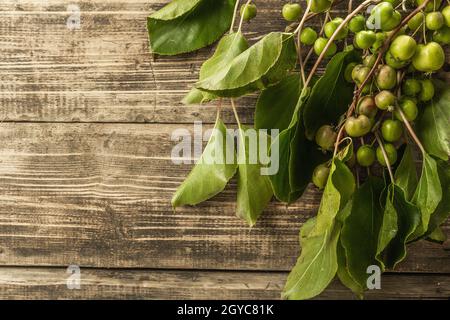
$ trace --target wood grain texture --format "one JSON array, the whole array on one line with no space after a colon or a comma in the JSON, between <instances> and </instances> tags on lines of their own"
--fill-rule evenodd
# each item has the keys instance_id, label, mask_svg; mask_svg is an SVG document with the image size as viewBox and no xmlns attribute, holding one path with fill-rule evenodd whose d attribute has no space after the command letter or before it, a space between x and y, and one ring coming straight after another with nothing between
<instances>
[{"instance_id":1,"label":"wood grain texture","mask_svg":"<svg viewBox=\"0 0 450 320\"><path fill-rule=\"evenodd\" d=\"M66 280L68 276L64 268L0 268L0 299L10 298L21 299L171 299L223 299L244 300L279 299L287 274L278 272L239 272L193 271L143 270L117 270L81 269L81 285L79 290L67 290ZM384 274L381 279L381 289L368 291L365 299L447 299L450 295L450 277L445 275L436 275L422 274L418 275L404 274ZM352 293L336 280L316 299L355 299Z\"/></svg>"},{"instance_id":2,"label":"wood grain texture","mask_svg":"<svg viewBox=\"0 0 450 320\"><path fill-rule=\"evenodd\" d=\"M236 193L234 181L222 194L196 207L185 207L173 212L170 206L170 198L189 171L192 165L174 165L169 158L174 144L169 138L178 125L89 124L4 123L0 132L0 192L0 265L33 265L60 266L74 263L83 266L104 267L185 268L247 270L289 270L294 263L298 253L298 231L302 223L316 212L320 195L312 190L308 191L301 200L287 208L281 203L273 202L266 211L262 220L253 228L249 228L234 215ZM420 241L399 270L419 272L450 272L450 255L447 247ZM450 233L447 224L445 232Z\"/></svg>"}]
</instances>

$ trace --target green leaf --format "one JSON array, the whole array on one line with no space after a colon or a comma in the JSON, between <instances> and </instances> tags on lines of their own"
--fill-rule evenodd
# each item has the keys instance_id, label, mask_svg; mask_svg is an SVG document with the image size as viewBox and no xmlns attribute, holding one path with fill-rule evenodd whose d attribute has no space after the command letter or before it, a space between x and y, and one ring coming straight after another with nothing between
<instances>
[{"instance_id":1,"label":"green leaf","mask_svg":"<svg viewBox=\"0 0 450 320\"><path fill-rule=\"evenodd\" d=\"M239 135L238 170L237 183L238 181L237 202L237 215L245 220L250 226L254 225L264 209L270 201L273 195L271 185L268 176L261 175L261 165L256 158L252 160L252 156L259 155L258 137L255 135L253 140L250 135L246 137L246 132L256 132L243 127L239 129ZM249 150L249 144L252 139L252 145L258 145L258 149L253 150Z\"/></svg>"},{"instance_id":2,"label":"green leaf","mask_svg":"<svg viewBox=\"0 0 450 320\"><path fill-rule=\"evenodd\" d=\"M347 141L347 145L343 148L337 153L337 158L343 162L345 163L351 159L354 153L353 140L349 137L347 137L343 139L343 141Z\"/></svg>"},{"instance_id":3,"label":"green leaf","mask_svg":"<svg viewBox=\"0 0 450 320\"><path fill-rule=\"evenodd\" d=\"M408 201L412 197L415 191L418 182L418 178L413 156L410 145L408 145L405 150L401 161L395 172L395 182L397 186L401 188L404 192Z\"/></svg>"},{"instance_id":4,"label":"green leaf","mask_svg":"<svg viewBox=\"0 0 450 320\"><path fill-rule=\"evenodd\" d=\"M249 45L243 35L239 32L226 35L221 39L212 57L204 62L200 70L199 79L200 81L216 74L229 65L233 59L243 52L248 49ZM183 103L188 104L195 104L207 102L217 98L214 94L208 93L195 88L193 88L183 100Z\"/></svg>"},{"instance_id":5,"label":"green leaf","mask_svg":"<svg viewBox=\"0 0 450 320\"><path fill-rule=\"evenodd\" d=\"M313 218L308 219L303 225L300 230L300 247L303 247L304 241L306 240L313 229L315 225L316 221L316 217L311 217Z\"/></svg>"},{"instance_id":6,"label":"green leaf","mask_svg":"<svg viewBox=\"0 0 450 320\"><path fill-rule=\"evenodd\" d=\"M300 83L300 79L298 74L293 74L286 77L277 84L264 90L259 97L256 105L255 120L255 127L258 129L277 129L281 131L287 129L291 121L295 109L299 99L301 90Z\"/></svg>"},{"instance_id":7,"label":"green leaf","mask_svg":"<svg viewBox=\"0 0 450 320\"><path fill-rule=\"evenodd\" d=\"M380 202L380 195L384 187L384 183L381 179L373 177L369 177L367 181L356 191L353 197L353 204L351 213L345 221L341 233L341 241L344 248L347 259L348 270L352 278L363 288L367 288L367 267L371 265L378 265L375 257L377 249L378 236L381 224L382 216L382 210Z\"/></svg>"},{"instance_id":8,"label":"green leaf","mask_svg":"<svg viewBox=\"0 0 450 320\"><path fill-rule=\"evenodd\" d=\"M305 105L303 119L308 139L312 140L318 128L323 125L328 124L337 123L342 114L346 112L353 97L354 85L346 81L344 77L344 72L347 65L351 62L357 61L360 59L355 51L345 51L337 54L332 58L328 64L324 75L317 81L312 90L311 95L308 101Z\"/></svg>"},{"instance_id":9,"label":"green leaf","mask_svg":"<svg viewBox=\"0 0 450 320\"><path fill-rule=\"evenodd\" d=\"M172 205L174 208L185 205L195 205L204 201L220 193L224 189L228 182L234 175L237 168L237 164L226 164L227 154L229 158L235 154L234 148L225 142L229 141L233 138L227 137L228 134L225 126L221 120L217 120L214 130L202 155L186 179L177 190L172 199Z\"/></svg>"},{"instance_id":10,"label":"green leaf","mask_svg":"<svg viewBox=\"0 0 450 320\"><path fill-rule=\"evenodd\" d=\"M441 243L441 244L445 242L447 240L447 236L439 226L438 228L434 229L434 231L429 234L427 238L427 240L434 242Z\"/></svg>"},{"instance_id":11,"label":"green leaf","mask_svg":"<svg viewBox=\"0 0 450 320\"><path fill-rule=\"evenodd\" d=\"M224 97L238 97L250 92L264 89L281 81L286 75L291 70L295 67L297 57L294 39L292 35L278 32L274 32L269 34L245 51L231 61L228 66L215 74L197 83L196 88Z\"/></svg>"},{"instance_id":12,"label":"green leaf","mask_svg":"<svg viewBox=\"0 0 450 320\"><path fill-rule=\"evenodd\" d=\"M391 184L388 188L386 203L382 226L380 232L377 253L377 260L388 268L393 269L406 257L406 244L407 240L418 226L421 217L420 210L406 199L403 190L399 187Z\"/></svg>"},{"instance_id":13,"label":"green leaf","mask_svg":"<svg viewBox=\"0 0 450 320\"><path fill-rule=\"evenodd\" d=\"M414 233L409 240L413 240L423 235L428 229L430 218L435 211L442 199L442 190L436 161L428 154L424 154L423 161L422 173L415 192L411 201L421 210L421 222Z\"/></svg>"},{"instance_id":14,"label":"green leaf","mask_svg":"<svg viewBox=\"0 0 450 320\"><path fill-rule=\"evenodd\" d=\"M424 147L429 154L444 160L448 160L450 153L450 90L447 83L443 85L445 89L440 91L440 92L429 105L425 107L424 111L416 122L416 128L417 134Z\"/></svg>"},{"instance_id":15,"label":"green leaf","mask_svg":"<svg viewBox=\"0 0 450 320\"><path fill-rule=\"evenodd\" d=\"M296 264L288 277L282 296L289 299L309 299L319 294L327 287L334 277L338 269L337 256L337 244L339 239L340 227L339 223L335 223L336 217L341 209L345 206L354 190L354 177L348 168L337 159L333 161L330 171L330 175L327 183L315 223L310 222L307 228L301 232L301 239L302 249L301 254Z\"/></svg>"},{"instance_id":16,"label":"green leaf","mask_svg":"<svg viewBox=\"0 0 450 320\"><path fill-rule=\"evenodd\" d=\"M216 41L219 37L227 31L231 24L236 0L174 0L157 12L149 16L147 20L147 24L150 40L150 44L153 52L162 55L174 55L193 51L209 45Z\"/></svg>"}]
</instances>

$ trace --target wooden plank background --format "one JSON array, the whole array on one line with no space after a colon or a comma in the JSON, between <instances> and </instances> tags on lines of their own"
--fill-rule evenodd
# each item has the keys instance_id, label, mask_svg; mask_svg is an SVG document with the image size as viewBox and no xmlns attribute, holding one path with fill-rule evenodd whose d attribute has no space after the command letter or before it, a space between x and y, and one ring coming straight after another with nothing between
<instances>
[{"instance_id":1,"label":"wooden plank background","mask_svg":"<svg viewBox=\"0 0 450 320\"><path fill-rule=\"evenodd\" d=\"M170 159L172 131L179 128L192 129L194 121L200 120L209 126L215 119L215 105L185 106L179 102L197 78L200 65L211 53L212 47L178 57L150 57L145 21L148 15L168 2L164 0L1 0L0 6L0 298L220 298L251 299L278 298L286 276L299 254L298 231L302 223L316 212L320 195L311 188L299 201L288 207L276 202L271 203L260 222L252 229L234 216L235 185L234 181L221 195L197 207L179 208L174 213L170 206L171 195L190 170L190 165L174 166ZM449 298L450 255L448 243L443 246L426 242L411 245L409 257L396 271L383 277L382 290L368 293L368 298ZM283 0L258 0L259 15L253 23L243 26L247 37L253 42L269 30L283 30L285 26L278 12ZM65 268L71 264L80 265L82 272L82 290L67 290ZM243 122L252 123L255 95L239 99L239 112ZM67 29L68 4L78 5L81 12L81 29ZM335 282L320 298L352 298L351 293ZM226 123L235 123L230 108L226 104L223 114ZM443 230L450 236L450 226L447 222Z\"/></svg>"}]
</instances>

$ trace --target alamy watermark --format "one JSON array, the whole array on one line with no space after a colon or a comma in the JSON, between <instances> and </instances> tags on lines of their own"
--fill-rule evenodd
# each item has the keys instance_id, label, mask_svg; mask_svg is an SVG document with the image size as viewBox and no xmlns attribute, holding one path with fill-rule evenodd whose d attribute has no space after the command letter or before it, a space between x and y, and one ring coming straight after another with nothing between
<instances>
[{"instance_id":1,"label":"alamy watermark","mask_svg":"<svg viewBox=\"0 0 450 320\"><path fill-rule=\"evenodd\" d=\"M66 278L66 285L67 289L72 290L78 289L77 290L81 289L81 270L79 266L77 265L69 265L67 269L66 268L66 273L70 275Z\"/></svg>"},{"instance_id":2,"label":"alamy watermark","mask_svg":"<svg viewBox=\"0 0 450 320\"><path fill-rule=\"evenodd\" d=\"M244 130L234 129L229 129L221 130L216 128L203 131L203 123L198 121L194 123L194 129L192 134L187 128L180 128L173 131L171 137L172 141L179 142L173 148L171 154L171 160L175 165L196 163L203 164L240 164L261 165L260 171L261 175L269 176L277 174L279 167L279 142L278 138L279 130L275 129L270 130L249 128ZM209 141L208 145L203 151L203 142Z\"/></svg>"}]
</instances>

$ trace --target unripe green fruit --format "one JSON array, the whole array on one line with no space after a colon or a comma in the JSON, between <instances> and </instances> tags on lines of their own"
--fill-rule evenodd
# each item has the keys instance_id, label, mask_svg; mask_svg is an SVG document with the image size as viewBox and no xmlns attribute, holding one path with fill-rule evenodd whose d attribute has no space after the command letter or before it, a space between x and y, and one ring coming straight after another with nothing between
<instances>
[{"instance_id":1,"label":"unripe green fruit","mask_svg":"<svg viewBox=\"0 0 450 320\"><path fill-rule=\"evenodd\" d=\"M415 31L424 23L425 17L424 13L422 12L418 12L415 16L408 21L407 25L410 30Z\"/></svg>"},{"instance_id":2,"label":"unripe green fruit","mask_svg":"<svg viewBox=\"0 0 450 320\"><path fill-rule=\"evenodd\" d=\"M363 167L370 167L375 161L375 156L376 158L375 152L371 147L367 145L362 145L358 150L356 155L358 164Z\"/></svg>"},{"instance_id":3,"label":"unripe green fruit","mask_svg":"<svg viewBox=\"0 0 450 320\"><path fill-rule=\"evenodd\" d=\"M393 30L401 23L402 17L400 13L401 12L395 11L394 12L391 18L383 24L381 29L384 31L391 31Z\"/></svg>"},{"instance_id":4,"label":"unripe green fruit","mask_svg":"<svg viewBox=\"0 0 450 320\"><path fill-rule=\"evenodd\" d=\"M445 23L447 27L450 27L450 5L447 5L442 11L442 13L444 17Z\"/></svg>"},{"instance_id":5,"label":"unripe green fruit","mask_svg":"<svg viewBox=\"0 0 450 320\"><path fill-rule=\"evenodd\" d=\"M403 98L400 100L399 107L402 109L403 113L408 121L413 121L417 118L418 114L418 110L416 102L413 99L409 98ZM398 120L403 121L403 119L398 109L399 108L396 108L395 113L395 115Z\"/></svg>"},{"instance_id":6,"label":"unripe green fruit","mask_svg":"<svg viewBox=\"0 0 450 320\"><path fill-rule=\"evenodd\" d=\"M437 42L442 45L449 45L450 43L450 27L445 26L440 29L434 32L433 35L433 41Z\"/></svg>"},{"instance_id":7,"label":"unripe green fruit","mask_svg":"<svg viewBox=\"0 0 450 320\"><path fill-rule=\"evenodd\" d=\"M337 138L337 134L332 127L328 125L324 125L318 129L315 136L315 140L318 146L320 146L322 150L328 151L332 149L333 149L335 143Z\"/></svg>"},{"instance_id":8,"label":"unripe green fruit","mask_svg":"<svg viewBox=\"0 0 450 320\"><path fill-rule=\"evenodd\" d=\"M365 26L365 20L364 16L359 14L360 15L357 15L350 20L348 27L351 32L356 33L360 32L360 31L364 30Z\"/></svg>"},{"instance_id":9,"label":"unripe green fruit","mask_svg":"<svg viewBox=\"0 0 450 320\"><path fill-rule=\"evenodd\" d=\"M386 152L389 163L392 167L397 161L397 157L398 157L397 151L393 145L389 143L383 144L383 145ZM381 147L379 146L376 151L377 160L381 165L386 167L387 165Z\"/></svg>"},{"instance_id":10,"label":"unripe green fruit","mask_svg":"<svg viewBox=\"0 0 450 320\"><path fill-rule=\"evenodd\" d=\"M363 115L359 115L358 118L353 117L353 116L348 118L345 123L345 129L347 133L350 137L361 137L365 135L370 132L372 126L372 122L367 116Z\"/></svg>"},{"instance_id":11,"label":"unripe green fruit","mask_svg":"<svg viewBox=\"0 0 450 320\"><path fill-rule=\"evenodd\" d=\"M352 72L355 67L358 64L354 62L352 62L347 65L344 72L344 77L347 82L352 83L354 82L352 78Z\"/></svg>"},{"instance_id":12,"label":"unripe green fruit","mask_svg":"<svg viewBox=\"0 0 450 320\"><path fill-rule=\"evenodd\" d=\"M387 51L385 57L385 61L387 65L395 69L401 69L403 68L411 62L407 61L401 61L394 58L390 51Z\"/></svg>"},{"instance_id":13,"label":"unripe green fruit","mask_svg":"<svg viewBox=\"0 0 450 320\"><path fill-rule=\"evenodd\" d=\"M356 66L355 66L352 72L352 77L353 81L357 84L359 84L363 83L369 74L371 70L372 69L361 64Z\"/></svg>"},{"instance_id":14,"label":"unripe green fruit","mask_svg":"<svg viewBox=\"0 0 450 320\"><path fill-rule=\"evenodd\" d=\"M397 73L395 69L390 66L386 65L384 65L379 68L376 78L376 83L379 89L384 90L388 90L392 89L396 86L397 82Z\"/></svg>"},{"instance_id":15,"label":"unripe green fruit","mask_svg":"<svg viewBox=\"0 0 450 320\"><path fill-rule=\"evenodd\" d=\"M397 120L393 120L389 119L383 122L381 128L382 135L385 141L390 142L394 142L398 141L401 137L403 133L403 128L401 122Z\"/></svg>"},{"instance_id":16,"label":"unripe green fruit","mask_svg":"<svg viewBox=\"0 0 450 320\"><path fill-rule=\"evenodd\" d=\"M394 16L394 8L391 3L385 2L381 2L373 8L367 20L366 26L370 29L380 29L386 31L393 30L388 28L393 24L392 19L397 19Z\"/></svg>"},{"instance_id":17,"label":"unripe green fruit","mask_svg":"<svg viewBox=\"0 0 450 320\"><path fill-rule=\"evenodd\" d=\"M354 42L357 47L364 50L369 48L375 43L376 39L376 34L372 31L363 31L365 30L358 32L355 37L355 41Z\"/></svg>"},{"instance_id":18,"label":"unripe green fruit","mask_svg":"<svg viewBox=\"0 0 450 320\"><path fill-rule=\"evenodd\" d=\"M372 45L371 50L372 52L376 52L383 46L384 42L385 41L387 37L386 33L382 32L377 32L376 35L376 40L374 44Z\"/></svg>"},{"instance_id":19,"label":"unripe green fruit","mask_svg":"<svg viewBox=\"0 0 450 320\"><path fill-rule=\"evenodd\" d=\"M327 22L324 27L324 32L327 38L331 38L334 33L338 27L342 24L343 20L342 18L336 18L331 21ZM335 40L340 40L346 38L348 34L348 30L347 27L343 27L337 34L335 38Z\"/></svg>"},{"instance_id":20,"label":"unripe green fruit","mask_svg":"<svg viewBox=\"0 0 450 320\"><path fill-rule=\"evenodd\" d=\"M425 45L418 45L416 52L412 60L413 65L418 71L425 72L433 72L441 69L445 62L445 54L443 48L436 42L430 42Z\"/></svg>"},{"instance_id":21,"label":"unripe green fruit","mask_svg":"<svg viewBox=\"0 0 450 320\"><path fill-rule=\"evenodd\" d=\"M308 45L313 45L316 40L317 40L318 36L317 32L313 29L309 27L303 29L300 35L300 40L303 44Z\"/></svg>"},{"instance_id":22,"label":"unripe green fruit","mask_svg":"<svg viewBox=\"0 0 450 320\"><path fill-rule=\"evenodd\" d=\"M431 31L437 30L443 27L445 22L444 19L444 18L441 12L431 12L426 15L426 26L428 30L433 30Z\"/></svg>"},{"instance_id":23,"label":"unripe green fruit","mask_svg":"<svg viewBox=\"0 0 450 320\"><path fill-rule=\"evenodd\" d=\"M375 103L378 108L382 110L386 110L395 106L396 98L396 97L392 92L385 90L384 90L380 92L375 96Z\"/></svg>"},{"instance_id":24,"label":"unripe green fruit","mask_svg":"<svg viewBox=\"0 0 450 320\"><path fill-rule=\"evenodd\" d=\"M419 96L419 100L423 102L429 101L434 97L435 91L434 85L432 81L428 79L426 79L421 81L421 91Z\"/></svg>"},{"instance_id":25,"label":"unripe green fruit","mask_svg":"<svg viewBox=\"0 0 450 320\"><path fill-rule=\"evenodd\" d=\"M374 98L371 96L366 96L362 98L358 104L357 109L357 114L361 114L373 119L376 115L378 111Z\"/></svg>"},{"instance_id":26,"label":"unripe green fruit","mask_svg":"<svg viewBox=\"0 0 450 320\"><path fill-rule=\"evenodd\" d=\"M300 18L302 10L301 6L297 3L288 3L283 6L282 11L282 15L285 20L291 22L296 21Z\"/></svg>"},{"instance_id":27,"label":"unripe green fruit","mask_svg":"<svg viewBox=\"0 0 450 320\"><path fill-rule=\"evenodd\" d=\"M308 3L312 1L311 7L311 11L315 13L319 13L323 12L327 10L331 7L332 1L333 0L311 0L307 0L307 4Z\"/></svg>"},{"instance_id":28,"label":"unripe green fruit","mask_svg":"<svg viewBox=\"0 0 450 320\"><path fill-rule=\"evenodd\" d=\"M251 4L243 4L240 9L240 14L243 20L245 21L249 21L256 17L257 13L257 8L255 4L249 3Z\"/></svg>"},{"instance_id":29,"label":"unripe green fruit","mask_svg":"<svg viewBox=\"0 0 450 320\"><path fill-rule=\"evenodd\" d=\"M320 164L322 165L317 166L314 171L312 176L312 180L313 184L321 190L325 188L329 176L330 170L326 164Z\"/></svg>"},{"instance_id":30,"label":"unripe green fruit","mask_svg":"<svg viewBox=\"0 0 450 320\"><path fill-rule=\"evenodd\" d=\"M416 79L410 78L411 79L407 79L403 82L402 89L403 94L414 97L415 96L419 94L421 90L421 85L420 81Z\"/></svg>"},{"instance_id":31,"label":"unripe green fruit","mask_svg":"<svg viewBox=\"0 0 450 320\"><path fill-rule=\"evenodd\" d=\"M328 42L328 39L321 37L320 37L315 41L314 46L314 50L316 54L316 55L320 56L321 54ZM325 54L325 57L329 57L333 56L336 52L337 51L337 47L335 43L333 42L328 49Z\"/></svg>"},{"instance_id":32,"label":"unripe green fruit","mask_svg":"<svg viewBox=\"0 0 450 320\"><path fill-rule=\"evenodd\" d=\"M423 11L428 12L434 11L436 10L441 6L442 0L432 0L425 6L425 10ZM417 6L418 6L425 2L427 0L416 0L416 2Z\"/></svg>"},{"instance_id":33,"label":"unripe green fruit","mask_svg":"<svg viewBox=\"0 0 450 320\"><path fill-rule=\"evenodd\" d=\"M371 54L364 57L363 61L363 65L368 67L371 68L374 66L377 59L377 56L373 54Z\"/></svg>"},{"instance_id":34,"label":"unripe green fruit","mask_svg":"<svg viewBox=\"0 0 450 320\"><path fill-rule=\"evenodd\" d=\"M390 47L390 51L394 58L398 60L405 61L410 59L414 56L417 46L417 44L415 40L411 36L405 35L401 35L394 39Z\"/></svg>"}]
</instances>

